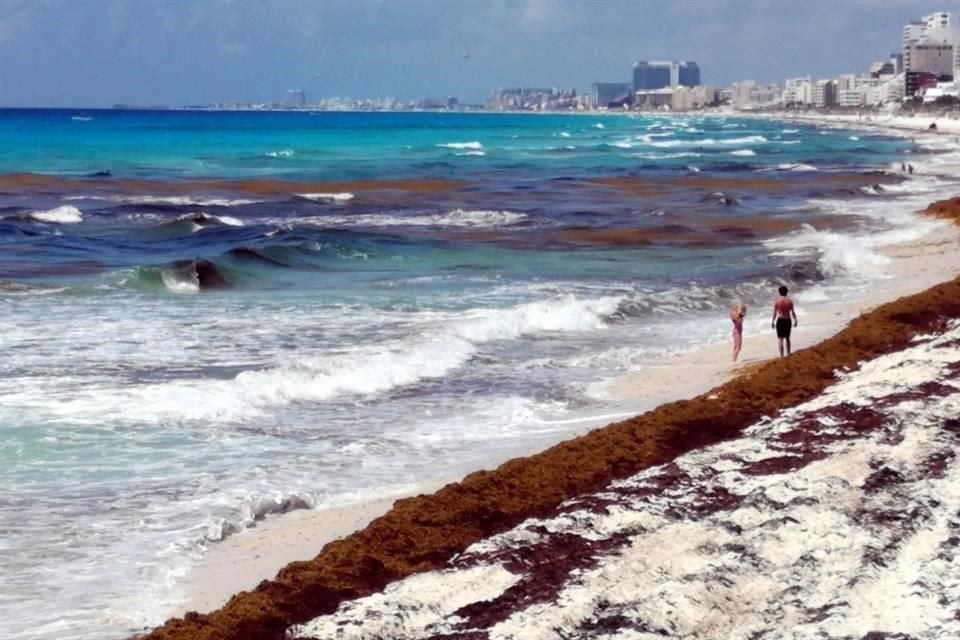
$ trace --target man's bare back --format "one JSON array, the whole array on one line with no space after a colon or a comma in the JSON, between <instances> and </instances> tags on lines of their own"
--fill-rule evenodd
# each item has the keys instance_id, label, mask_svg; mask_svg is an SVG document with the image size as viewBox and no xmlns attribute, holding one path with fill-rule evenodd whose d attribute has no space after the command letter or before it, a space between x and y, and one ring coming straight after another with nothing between
<instances>
[{"instance_id":1,"label":"man's bare back","mask_svg":"<svg viewBox=\"0 0 960 640\"><path fill-rule=\"evenodd\" d=\"M784 295L785 296L779 296L774 302L774 313L776 319L784 318L789 319L791 314L795 315L794 310L794 305L792 301L789 297Z\"/></svg>"},{"instance_id":2,"label":"man's bare back","mask_svg":"<svg viewBox=\"0 0 960 640\"><path fill-rule=\"evenodd\" d=\"M788 296L788 290L786 286L781 286L778 291L780 295L775 300L773 306L773 315L771 323L771 327L776 329L778 340L778 349L781 356L791 354L791 349L790 336L792 327L796 327L798 323L793 301Z\"/></svg>"}]
</instances>

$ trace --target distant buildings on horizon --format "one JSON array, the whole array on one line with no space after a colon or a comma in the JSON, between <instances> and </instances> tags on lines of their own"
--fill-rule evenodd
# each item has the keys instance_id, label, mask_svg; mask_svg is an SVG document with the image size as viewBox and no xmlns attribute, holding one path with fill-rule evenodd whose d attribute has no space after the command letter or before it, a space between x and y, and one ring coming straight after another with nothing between
<instances>
[{"instance_id":1,"label":"distant buildings on horizon","mask_svg":"<svg viewBox=\"0 0 960 640\"><path fill-rule=\"evenodd\" d=\"M758 84L751 80L738 81L724 89L701 84L701 69L696 61L639 61L634 64L630 81L593 82L589 91L579 93L574 88L499 88L480 105L465 105L454 97L424 98L414 101L402 101L392 98L363 99L329 98L308 104L304 89L289 89L281 102L271 103L221 103L210 105L192 105L185 108L200 109L367 111L413 110L570 111L601 110L642 110L687 111L725 104L740 110L780 108L793 109L858 109L896 106L908 101L924 103L960 103L960 13L939 11L903 25L899 50L861 72L817 79L809 75L785 79L782 84ZM116 108L137 108L117 104Z\"/></svg>"},{"instance_id":2,"label":"distant buildings on horizon","mask_svg":"<svg viewBox=\"0 0 960 640\"><path fill-rule=\"evenodd\" d=\"M907 102L933 103L937 102L953 104L960 102L960 14L940 11L903 25L900 49L885 60L874 63L865 72L842 74L834 78L814 79L810 76L786 79L779 95L775 93L776 85L758 86L749 81L734 84L731 104L738 109L754 109L770 107L831 109L835 108L852 109L894 107Z\"/></svg>"}]
</instances>

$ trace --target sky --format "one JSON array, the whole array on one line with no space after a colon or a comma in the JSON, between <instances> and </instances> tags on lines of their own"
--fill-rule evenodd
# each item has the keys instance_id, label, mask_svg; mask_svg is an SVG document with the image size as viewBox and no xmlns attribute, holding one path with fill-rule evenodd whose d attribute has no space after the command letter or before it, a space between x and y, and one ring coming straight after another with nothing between
<instances>
[{"instance_id":1,"label":"sky","mask_svg":"<svg viewBox=\"0 0 960 640\"><path fill-rule=\"evenodd\" d=\"M140 0L0 0L0 107L104 107L117 103L163 105L282 101L288 89L304 89L308 102L332 96L417 98L451 96L476 104L499 87L569 87L587 91L591 82L630 82L635 60L694 60L700 64L703 83L722 87L740 79L771 82L808 74L818 77L861 71L899 49L903 23L935 11L959 11L960 1L894 0Z\"/></svg>"}]
</instances>

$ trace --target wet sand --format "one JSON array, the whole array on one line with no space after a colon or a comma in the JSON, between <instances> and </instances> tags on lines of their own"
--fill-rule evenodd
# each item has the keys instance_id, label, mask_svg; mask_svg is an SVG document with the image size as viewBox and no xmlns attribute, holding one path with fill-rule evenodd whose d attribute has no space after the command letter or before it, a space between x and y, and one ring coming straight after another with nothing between
<instances>
[{"instance_id":1,"label":"wet sand","mask_svg":"<svg viewBox=\"0 0 960 640\"><path fill-rule=\"evenodd\" d=\"M559 444L539 454L511 460L492 471L479 471L432 494L398 500L387 513L374 519L363 529L323 547L324 543L386 509L386 502L334 518L327 512L304 512L295 522L285 517L276 519L277 527L289 526L312 541L274 544L275 529L253 546L252 555L273 554L274 547L296 547L304 561L288 564L274 579L233 597L225 607L206 615L188 613L146 636L153 639L192 638L283 638L288 627L333 611L341 602L370 594L405 576L443 566L453 556L480 539L508 529L527 518L545 514L565 500L597 490L614 480L671 460L680 454L737 436L748 425L817 396L835 380L835 371L856 369L860 361L905 348L916 334L935 332L960 315L960 232L947 224L929 238L889 249L892 276L855 307L844 301L817 307L816 313L799 306L800 324L794 335L794 353L788 360L770 359L775 345L771 334L752 333L749 321L740 365L731 366L728 343L717 343L695 353L651 362L635 377L611 381L608 392L625 398L637 393L657 409ZM253 582L290 558L281 554L261 564L258 575L210 574L222 593L224 583L232 589L253 588ZM958 220L960 198L931 205L929 214ZM207 606L213 606L209 587L194 589L193 609L202 607L199 592L203 592ZM769 322L766 309L753 309L760 324ZM332 521L344 523L339 529L323 525ZM242 533L235 543L245 546ZM319 556L307 560L321 546Z\"/></svg>"}]
</instances>

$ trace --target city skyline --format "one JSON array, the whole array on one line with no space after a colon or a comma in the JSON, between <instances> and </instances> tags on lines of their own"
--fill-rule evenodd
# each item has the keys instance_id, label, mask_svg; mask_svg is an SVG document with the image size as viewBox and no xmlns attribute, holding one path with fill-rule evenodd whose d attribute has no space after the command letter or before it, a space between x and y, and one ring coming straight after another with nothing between
<instances>
[{"instance_id":1,"label":"city skyline","mask_svg":"<svg viewBox=\"0 0 960 640\"><path fill-rule=\"evenodd\" d=\"M0 0L0 106L103 107L118 103L171 105L230 101L277 102L291 89L303 89L308 96L396 97L405 100L428 96L457 96L464 102L479 103L498 86L559 86L586 91L594 81L629 81L636 60L700 60L704 84L723 86L746 77L767 83L798 75L830 76L863 66L896 50L902 24L924 13L957 8L945 2L894 3L875 0L850 0L838 3L742 2L571 2L560 0L506 0L460 3L431 0L339 2L205 0L191 4L109 0L72 3L60 1Z\"/></svg>"}]
</instances>

